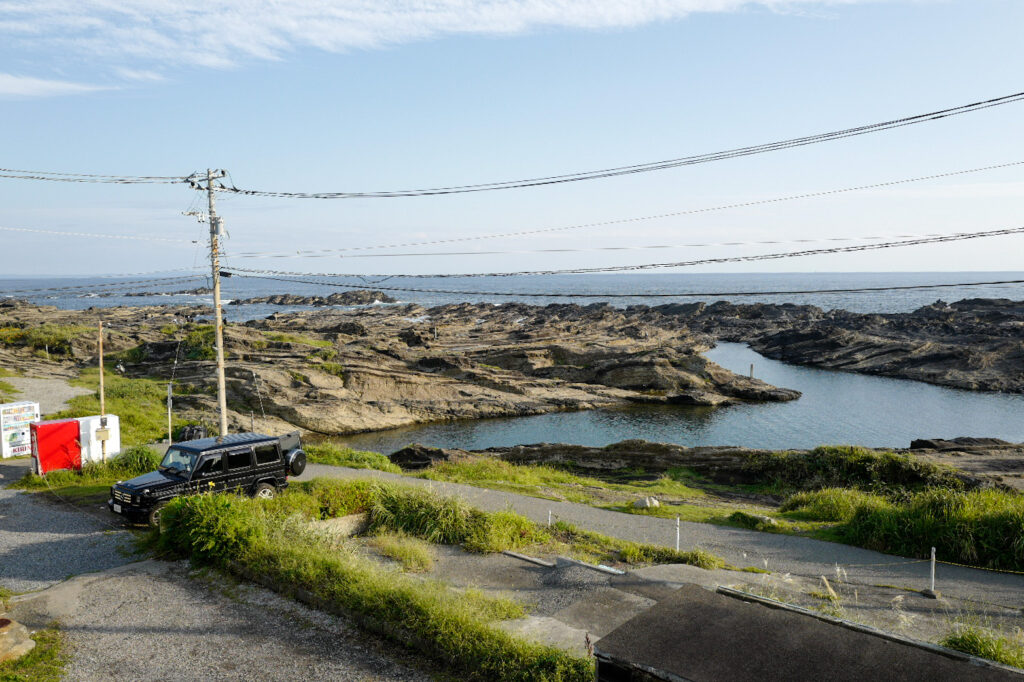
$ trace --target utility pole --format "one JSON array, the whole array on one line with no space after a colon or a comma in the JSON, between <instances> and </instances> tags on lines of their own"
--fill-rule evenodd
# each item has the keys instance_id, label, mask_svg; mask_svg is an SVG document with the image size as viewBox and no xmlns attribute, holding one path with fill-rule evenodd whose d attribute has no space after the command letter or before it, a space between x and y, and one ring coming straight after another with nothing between
<instances>
[{"instance_id":1,"label":"utility pole","mask_svg":"<svg viewBox=\"0 0 1024 682\"><path fill-rule=\"evenodd\" d=\"M98 349L99 373L100 422L101 428L104 431L103 436L106 435L105 397L104 376L103 328L102 321L98 322ZM106 463L106 437L101 437L101 457L103 462Z\"/></svg>"},{"instance_id":2,"label":"utility pole","mask_svg":"<svg viewBox=\"0 0 1024 682\"><path fill-rule=\"evenodd\" d=\"M219 419L219 433L221 437L227 435L227 416L223 337L223 321L220 291L219 240L222 232L220 219L215 213L215 187L214 180L225 176L225 171L207 169L205 190L208 194L208 213L206 217L210 225L210 248L215 324L215 338L217 370ZM189 211L186 215L196 215L202 223L203 215ZM199 185L193 184L196 189L202 189Z\"/></svg>"},{"instance_id":3,"label":"utility pole","mask_svg":"<svg viewBox=\"0 0 1024 682\"><path fill-rule=\"evenodd\" d=\"M167 412L168 434L168 446L173 445L172 416L172 382L168 382L167 389Z\"/></svg>"}]
</instances>

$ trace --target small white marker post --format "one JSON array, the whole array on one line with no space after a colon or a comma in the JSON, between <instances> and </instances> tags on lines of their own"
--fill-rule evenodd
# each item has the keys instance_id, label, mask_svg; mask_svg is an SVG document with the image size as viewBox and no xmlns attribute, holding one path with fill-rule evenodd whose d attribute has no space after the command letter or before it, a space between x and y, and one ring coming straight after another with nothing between
<instances>
[{"instance_id":1,"label":"small white marker post","mask_svg":"<svg viewBox=\"0 0 1024 682\"><path fill-rule=\"evenodd\" d=\"M549 508L548 517L548 522L547 524L549 528L551 527L552 523L552 512Z\"/></svg>"},{"instance_id":2,"label":"small white marker post","mask_svg":"<svg viewBox=\"0 0 1024 682\"><path fill-rule=\"evenodd\" d=\"M935 589L935 576L936 554L936 547L931 547L930 574L930 588L922 591L922 595L928 598L935 599L939 598L939 594Z\"/></svg>"},{"instance_id":3,"label":"small white marker post","mask_svg":"<svg viewBox=\"0 0 1024 682\"><path fill-rule=\"evenodd\" d=\"M678 553L680 549L680 518L681 517L677 516L676 523L676 534L675 549Z\"/></svg>"}]
</instances>

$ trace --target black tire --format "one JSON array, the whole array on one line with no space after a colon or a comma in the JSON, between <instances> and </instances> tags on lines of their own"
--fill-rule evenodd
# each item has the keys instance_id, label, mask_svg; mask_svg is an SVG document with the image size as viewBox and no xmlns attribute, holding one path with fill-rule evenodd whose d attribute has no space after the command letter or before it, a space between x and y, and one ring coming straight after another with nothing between
<instances>
[{"instance_id":1,"label":"black tire","mask_svg":"<svg viewBox=\"0 0 1024 682\"><path fill-rule=\"evenodd\" d=\"M258 483L253 490L252 497L256 499L272 499L276 496L277 490L275 486L267 483Z\"/></svg>"},{"instance_id":2,"label":"black tire","mask_svg":"<svg viewBox=\"0 0 1024 682\"><path fill-rule=\"evenodd\" d=\"M152 528L159 530L160 526L160 518L163 508L167 506L166 501L161 503L157 503L150 511L147 517L148 525Z\"/></svg>"},{"instance_id":3,"label":"black tire","mask_svg":"<svg viewBox=\"0 0 1024 682\"><path fill-rule=\"evenodd\" d=\"M289 473L294 476L300 476L306 468L306 455L300 448L289 453L286 458Z\"/></svg>"}]
</instances>

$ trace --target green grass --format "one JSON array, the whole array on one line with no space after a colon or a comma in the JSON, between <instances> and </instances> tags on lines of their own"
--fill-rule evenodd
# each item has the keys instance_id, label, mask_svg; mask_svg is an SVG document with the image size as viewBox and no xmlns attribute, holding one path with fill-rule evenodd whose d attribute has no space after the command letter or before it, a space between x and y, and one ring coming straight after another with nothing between
<instances>
[{"instance_id":1,"label":"green grass","mask_svg":"<svg viewBox=\"0 0 1024 682\"><path fill-rule=\"evenodd\" d=\"M123 377L109 370L105 375L105 405L107 414L116 414L119 418L122 444L127 446L150 442L167 436L166 383L149 379ZM89 416L100 414L98 392L99 378L97 368L82 369L81 375L69 383L93 390L95 393L74 397L68 401L69 408L48 417L55 419Z\"/></svg>"},{"instance_id":2,"label":"green grass","mask_svg":"<svg viewBox=\"0 0 1024 682\"><path fill-rule=\"evenodd\" d=\"M15 388L11 383L0 380L0 402L5 402L12 401L16 395L21 394L21 391Z\"/></svg>"},{"instance_id":3,"label":"green grass","mask_svg":"<svg viewBox=\"0 0 1024 682\"><path fill-rule=\"evenodd\" d=\"M386 455L369 451L359 451L344 447L328 442L306 445L304 449L310 462L321 464L361 469L374 469L394 473L401 473L401 469L390 461Z\"/></svg>"},{"instance_id":4,"label":"green grass","mask_svg":"<svg viewBox=\"0 0 1024 682\"><path fill-rule=\"evenodd\" d=\"M818 491L797 493L787 498L779 508L779 512L784 512L789 518L806 519L833 522L844 522L851 520L859 508L868 508L881 509L890 506L888 500L882 496L854 489L838 488L826 488Z\"/></svg>"},{"instance_id":5,"label":"green grass","mask_svg":"<svg viewBox=\"0 0 1024 682\"><path fill-rule=\"evenodd\" d=\"M1018 636L1017 641L995 635L977 626L968 625L950 633L938 643L943 646L1007 665L1024 668L1024 642Z\"/></svg>"},{"instance_id":6,"label":"green grass","mask_svg":"<svg viewBox=\"0 0 1024 682\"><path fill-rule=\"evenodd\" d=\"M858 506L852 517L836 529L844 541L868 548L909 557L927 558L933 545L940 560L998 569L1024 570L1024 495L994 490L959 491L938 488L908 495L904 500L883 504L875 503Z\"/></svg>"},{"instance_id":7,"label":"green grass","mask_svg":"<svg viewBox=\"0 0 1024 682\"><path fill-rule=\"evenodd\" d=\"M399 533L389 533L372 537L369 543L384 555L397 561L407 572L425 572L433 568L435 555L433 547L425 541Z\"/></svg>"},{"instance_id":8,"label":"green grass","mask_svg":"<svg viewBox=\"0 0 1024 682\"><path fill-rule=\"evenodd\" d=\"M276 332L263 332L264 336L271 342L293 344L309 346L321 348L333 348L333 342L327 340L315 339L304 335Z\"/></svg>"},{"instance_id":9,"label":"green grass","mask_svg":"<svg viewBox=\"0 0 1024 682\"><path fill-rule=\"evenodd\" d=\"M35 632L32 636L37 645L28 654L17 660L0 663L0 682L57 682L64 677L64 670L70 659L69 655L66 651L66 641L57 624L52 624L45 629Z\"/></svg>"},{"instance_id":10,"label":"green grass","mask_svg":"<svg viewBox=\"0 0 1024 682\"><path fill-rule=\"evenodd\" d=\"M128 479L156 469L160 460L156 453L146 446L134 446L126 449L106 463L86 463L81 471L61 470L51 472L42 477L28 471L23 478L11 483L9 487L32 491L51 491L68 502L85 506L90 506L107 500L110 486L117 481Z\"/></svg>"},{"instance_id":11,"label":"green grass","mask_svg":"<svg viewBox=\"0 0 1024 682\"><path fill-rule=\"evenodd\" d=\"M744 468L747 475L778 491L814 490L826 487L858 488L877 491L894 490L912 490L935 486L959 488L963 485L953 469L904 454L877 452L855 446L821 446L806 454L782 452L748 454Z\"/></svg>"},{"instance_id":12,"label":"green grass","mask_svg":"<svg viewBox=\"0 0 1024 682\"><path fill-rule=\"evenodd\" d=\"M62 325L44 324L37 327L23 329L12 327L0 328L0 343L7 345L25 347L40 351L48 350L49 354L64 355L70 355L72 351L72 342L84 335L96 330L91 327L76 325Z\"/></svg>"},{"instance_id":13,"label":"green grass","mask_svg":"<svg viewBox=\"0 0 1024 682\"><path fill-rule=\"evenodd\" d=\"M456 591L437 581L415 579L395 571L383 570L378 563L349 551L325 544L261 502L236 496L203 496L178 498L164 512L161 531L154 541L163 551L188 556L196 563L207 563L266 577L286 589L303 588L331 609L357 615L362 625L421 651L470 679L493 680L546 680L571 682L593 679L593 662L547 645L524 641L494 626L498 621L524 616L523 606L509 600L487 597L476 591Z\"/></svg>"},{"instance_id":14,"label":"green grass","mask_svg":"<svg viewBox=\"0 0 1024 682\"><path fill-rule=\"evenodd\" d=\"M591 531L585 530L564 522L556 522L551 526L550 533L552 538L547 549L566 554L587 561L598 562L621 561L628 564L678 563L692 565L709 570L728 567L724 560L704 550L698 549L677 552L673 549L657 545L638 543L622 540Z\"/></svg>"},{"instance_id":15,"label":"green grass","mask_svg":"<svg viewBox=\"0 0 1024 682\"><path fill-rule=\"evenodd\" d=\"M9 600L14 595L12 591L4 587L0 586L0 606L5 611L9 606Z\"/></svg>"},{"instance_id":16,"label":"green grass","mask_svg":"<svg viewBox=\"0 0 1024 682\"><path fill-rule=\"evenodd\" d=\"M611 497L624 501L649 496L680 498L698 498L704 495L703 491L689 486L669 473L649 480L639 471L618 472L609 475L613 480L605 480L550 466L513 464L489 456L458 461L441 462L418 474L420 478L466 484L551 499L556 499L587 504L603 504Z\"/></svg>"},{"instance_id":17,"label":"green grass","mask_svg":"<svg viewBox=\"0 0 1024 682\"><path fill-rule=\"evenodd\" d=\"M189 330L182 341L182 349L183 357L193 360L212 360L216 358L216 330L214 325L197 325Z\"/></svg>"},{"instance_id":18,"label":"green grass","mask_svg":"<svg viewBox=\"0 0 1024 682\"><path fill-rule=\"evenodd\" d=\"M332 362L323 362L317 366L322 371L344 380L345 376L344 366L338 363Z\"/></svg>"}]
</instances>

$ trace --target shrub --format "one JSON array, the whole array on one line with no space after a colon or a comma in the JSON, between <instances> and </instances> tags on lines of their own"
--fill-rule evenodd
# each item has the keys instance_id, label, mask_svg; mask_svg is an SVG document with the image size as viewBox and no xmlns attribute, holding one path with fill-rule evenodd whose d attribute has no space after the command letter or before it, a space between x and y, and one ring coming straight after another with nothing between
<instances>
[{"instance_id":1,"label":"shrub","mask_svg":"<svg viewBox=\"0 0 1024 682\"><path fill-rule=\"evenodd\" d=\"M185 336L182 343L184 357L193 360L212 360L216 358L215 339L216 333L214 325L199 325L190 330Z\"/></svg>"},{"instance_id":2,"label":"shrub","mask_svg":"<svg viewBox=\"0 0 1024 682\"><path fill-rule=\"evenodd\" d=\"M881 506L861 505L847 523L840 527L842 536L846 541L872 549L921 558L929 556L931 547L935 546L941 559L985 567L1024 570L1024 495L993 490L960 491L945 489L931 489L910 495L904 502Z\"/></svg>"},{"instance_id":3,"label":"shrub","mask_svg":"<svg viewBox=\"0 0 1024 682\"><path fill-rule=\"evenodd\" d=\"M472 518L469 531L463 543L464 547L470 551L483 553L498 552L515 549L520 547L547 542L551 537L539 528L534 522L510 510L498 512L479 512Z\"/></svg>"},{"instance_id":4,"label":"shrub","mask_svg":"<svg viewBox=\"0 0 1024 682\"><path fill-rule=\"evenodd\" d=\"M474 512L466 503L459 499L434 495L424 490L377 484L370 512L370 531L375 532L390 530L403 531L434 543L461 544L469 535Z\"/></svg>"},{"instance_id":5,"label":"shrub","mask_svg":"<svg viewBox=\"0 0 1024 682\"><path fill-rule=\"evenodd\" d=\"M961 488L963 484L952 469L904 454L878 452L855 446L821 446L806 454L786 452L756 453L748 455L743 468L747 473L760 479L766 479L783 488L796 489L816 489L824 487L853 487L878 490L893 489L918 489L930 486Z\"/></svg>"},{"instance_id":6,"label":"shrub","mask_svg":"<svg viewBox=\"0 0 1024 682\"><path fill-rule=\"evenodd\" d=\"M165 549L190 557L198 563L209 563L221 565L233 560L244 560L259 542L266 538L265 528L254 518L257 514L256 503L252 500L224 495L204 494L176 498L170 502L161 515L159 545Z\"/></svg>"},{"instance_id":7,"label":"shrub","mask_svg":"<svg viewBox=\"0 0 1024 682\"><path fill-rule=\"evenodd\" d=\"M787 498L778 509L783 512L797 512L803 517L820 521L847 521L853 517L858 508L863 507L874 509L880 509L890 506L889 502L881 496L853 489L837 488L826 488L818 491L797 493Z\"/></svg>"}]
</instances>

